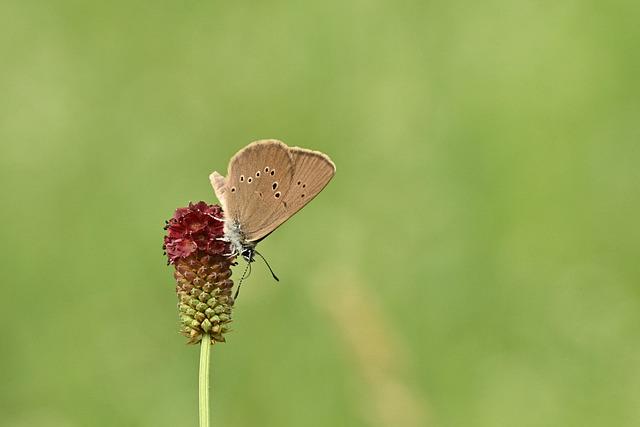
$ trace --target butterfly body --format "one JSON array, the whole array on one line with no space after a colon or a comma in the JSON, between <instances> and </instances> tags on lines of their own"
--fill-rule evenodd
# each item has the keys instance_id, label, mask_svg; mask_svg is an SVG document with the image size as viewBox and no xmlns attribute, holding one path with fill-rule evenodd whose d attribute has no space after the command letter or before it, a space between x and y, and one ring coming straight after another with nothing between
<instances>
[{"instance_id":1,"label":"butterfly body","mask_svg":"<svg viewBox=\"0 0 640 427\"><path fill-rule=\"evenodd\" d=\"M224 240L228 242L231 246L232 254L236 255L240 254L248 262L253 262L253 257L255 249L256 243L247 241L241 229L240 224L236 221L232 221L225 219L224 234Z\"/></svg>"},{"instance_id":2,"label":"butterfly body","mask_svg":"<svg viewBox=\"0 0 640 427\"><path fill-rule=\"evenodd\" d=\"M328 156L322 153L297 147L289 147L279 140L260 140L252 143L241 150L230 160L226 177L214 171L210 176L211 183L224 211L224 240L229 241L233 255L241 255L249 262L253 261L253 255L257 244L302 208L324 188L335 174L335 166Z\"/></svg>"}]
</instances>

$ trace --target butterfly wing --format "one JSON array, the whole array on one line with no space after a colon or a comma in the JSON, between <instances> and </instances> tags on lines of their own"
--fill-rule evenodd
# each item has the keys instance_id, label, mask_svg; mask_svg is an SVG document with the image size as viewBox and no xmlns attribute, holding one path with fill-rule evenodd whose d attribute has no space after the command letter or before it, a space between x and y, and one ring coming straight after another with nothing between
<instances>
[{"instance_id":1,"label":"butterfly wing","mask_svg":"<svg viewBox=\"0 0 640 427\"><path fill-rule=\"evenodd\" d=\"M335 165L326 154L315 151L294 147L288 149L293 161L293 175L289 184L282 187L281 208L275 211L249 237L247 234L247 240L257 242L265 237L290 218L314 198L328 183L335 174Z\"/></svg>"},{"instance_id":2,"label":"butterfly wing","mask_svg":"<svg viewBox=\"0 0 640 427\"><path fill-rule=\"evenodd\" d=\"M214 171L209 177L212 186L216 195L222 206L224 212L227 212L226 201L226 190L227 192L226 183L226 178L216 171Z\"/></svg>"},{"instance_id":3,"label":"butterfly wing","mask_svg":"<svg viewBox=\"0 0 640 427\"><path fill-rule=\"evenodd\" d=\"M226 219L239 224L244 238L248 242L257 242L265 237L301 209L325 187L335 173L335 166L328 156L322 153L296 147L290 148L279 140L260 140L252 143L237 153L230 161L227 178L214 171L209 177L215 192L225 212Z\"/></svg>"},{"instance_id":4,"label":"butterfly wing","mask_svg":"<svg viewBox=\"0 0 640 427\"><path fill-rule=\"evenodd\" d=\"M286 210L283 200L283 195L287 193L293 177L293 163L291 154L288 147L282 142L275 140L262 140L253 142L233 156L229 164L228 173L226 179L215 171L210 177L213 188L225 211L226 219L239 224L246 241L257 241L269 227L274 218L280 218ZM273 230L275 226L265 233L267 234Z\"/></svg>"},{"instance_id":5,"label":"butterfly wing","mask_svg":"<svg viewBox=\"0 0 640 427\"><path fill-rule=\"evenodd\" d=\"M320 152L297 147L293 147L289 149L293 158L294 170L293 179L288 192L285 196L284 202L286 204L288 217L292 216L312 200L329 182L335 174L336 169L334 164L328 156Z\"/></svg>"}]
</instances>

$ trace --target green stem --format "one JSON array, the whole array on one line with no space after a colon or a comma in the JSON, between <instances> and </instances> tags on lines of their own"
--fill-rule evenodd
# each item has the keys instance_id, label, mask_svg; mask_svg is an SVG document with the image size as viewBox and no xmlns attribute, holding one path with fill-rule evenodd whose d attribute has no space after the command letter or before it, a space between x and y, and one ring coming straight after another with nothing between
<instances>
[{"instance_id":1,"label":"green stem","mask_svg":"<svg viewBox=\"0 0 640 427\"><path fill-rule=\"evenodd\" d=\"M202 338L201 342L201 346L199 370L199 423L200 427L209 427L209 365L211 341L209 335L205 334Z\"/></svg>"}]
</instances>

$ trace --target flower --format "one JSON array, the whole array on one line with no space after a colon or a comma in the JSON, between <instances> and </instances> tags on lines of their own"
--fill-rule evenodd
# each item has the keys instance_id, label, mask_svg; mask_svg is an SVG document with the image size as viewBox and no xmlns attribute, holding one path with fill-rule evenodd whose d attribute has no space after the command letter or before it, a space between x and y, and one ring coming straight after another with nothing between
<instances>
[{"instance_id":1,"label":"flower","mask_svg":"<svg viewBox=\"0 0 640 427\"><path fill-rule=\"evenodd\" d=\"M222 208L217 205L210 205L202 201L197 203L189 203L188 207L176 209L174 216L166 224L167 234L164 238L164 249L168 258L169 264L175 264L178 260L187 258L198 250L210 255L222 255L229 252L228 244L220 240L224 235L223 228L224 224L222 220L223 214Z\"/></svg>"},{"instance_id":2,"label":"flower","mask_svg":"<svg viewBox=\"0 0 640 427\"><path fill-rule=\"evenodd\" d=\"M174 216L166 222L163 248L170 264L175 266L174 277L176 281L176 290L178 298L178 307L182 326L181 333L189 338L189 343L198 343L207 334L212 343L225 341L224 333L228 331L234 299L231 294L233 285L230 267L235 264L233 255L229 255L230 249L228 244L220 239L224 236L222 219L223 212L220 206L200 202L190 204L186 207L176 209Z\"/></svg>"}]
</instances>

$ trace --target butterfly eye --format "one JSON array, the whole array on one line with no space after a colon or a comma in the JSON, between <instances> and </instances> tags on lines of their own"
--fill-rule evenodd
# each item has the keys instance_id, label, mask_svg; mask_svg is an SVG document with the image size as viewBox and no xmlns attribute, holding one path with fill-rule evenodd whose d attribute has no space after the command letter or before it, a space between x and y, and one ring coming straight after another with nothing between
<instances>
[{"instance_id":1,"label":"butterfly eye","mask_svg":"<svg viewBox=\"0 0 640 427\"><path fill-rule=\"evenodd\" d=\"M233 194L236 190L236 188L234 187L233 188L232 186L231 191Z\"/></svg>"},{"instance_id":2,"label":"butterfly eye","mask_svg":"<svg viewBox=\"0 0 640 427\"><path fill-rule=\"evenodd\" d=\"M264 172L265 170L265 173L269 172L269 167L265 167Z\"/></svg>"},{"instance_id":3,"label":"butterfly eye","mask_svg":"<svg viewBox=\"0 0 640 427\"><path fill-rule=\"evenodd\" d=\"M260 171L257 171L256 173L256 177L260 177Z\"/></svg>"},{"instance_id":4,"label":"butterfly eye","mask_svg":"<svg viewBox=\"0 0 640 427\"><path fill-rule=\"evenodd\" d=\"M306 184L304 184L303 183L302 188L306 188Z\"/></svg>"},{"instance_id":5,"label":"butterfly eye","mask_svg":"<svg viewBox=\"0 0 640 427\"><path fill-rule=\"evenodd\" d=\"M278 182L274 182L272 185L272 189L275 190L276 190L278 186Z\"/></svg>"},{"instance_id":6,"label":"butterfly eye","mask_svg":"<svg viewBox=\"0 0 640 427\"><path fill-rule=\"evenodd\" d=\"M240 178L240 182L243 182L244 180L244 175L241 175Z\"/></svg>"},{"instance_id":7,"label":"butterfly eye","mask_svg":"<svg viewBox=\"0 0 640 427\"><path fill-rule=\"evenodd\" d=\"M275 174L275 170L271 170L270 174L273 176Z\"/></svg>"},{"instance_id":8,"label":"butterfly eye","mask_svg":"<svg viewBox=\"0 0 640 427\"><path fill-rule=\"evenodd\" d=\"M250 183L248 184L252 183L253 180L252 177L250 177L247 179L247 183Z\"/></svg>"},{"instance_id":9,"label":"butterfly eye","mask_svg":"<svg viewBox=\"0 0 640 427\"><path fill-rule=\"evenodd\" d=\"M300 185L301 183L301 181L299 181L298 180L297 185Z\"/></svg>"},{"instance_id":10,"label":"butterfly eye","mask_svg":"<svg viewBox=\"0 0 640 427\"><path fill-rule=\"evenodd\" d=\"M275 198L279 198L281 194L280 192L277 192L274 194Z\"/></svg>"}]
</instances>

